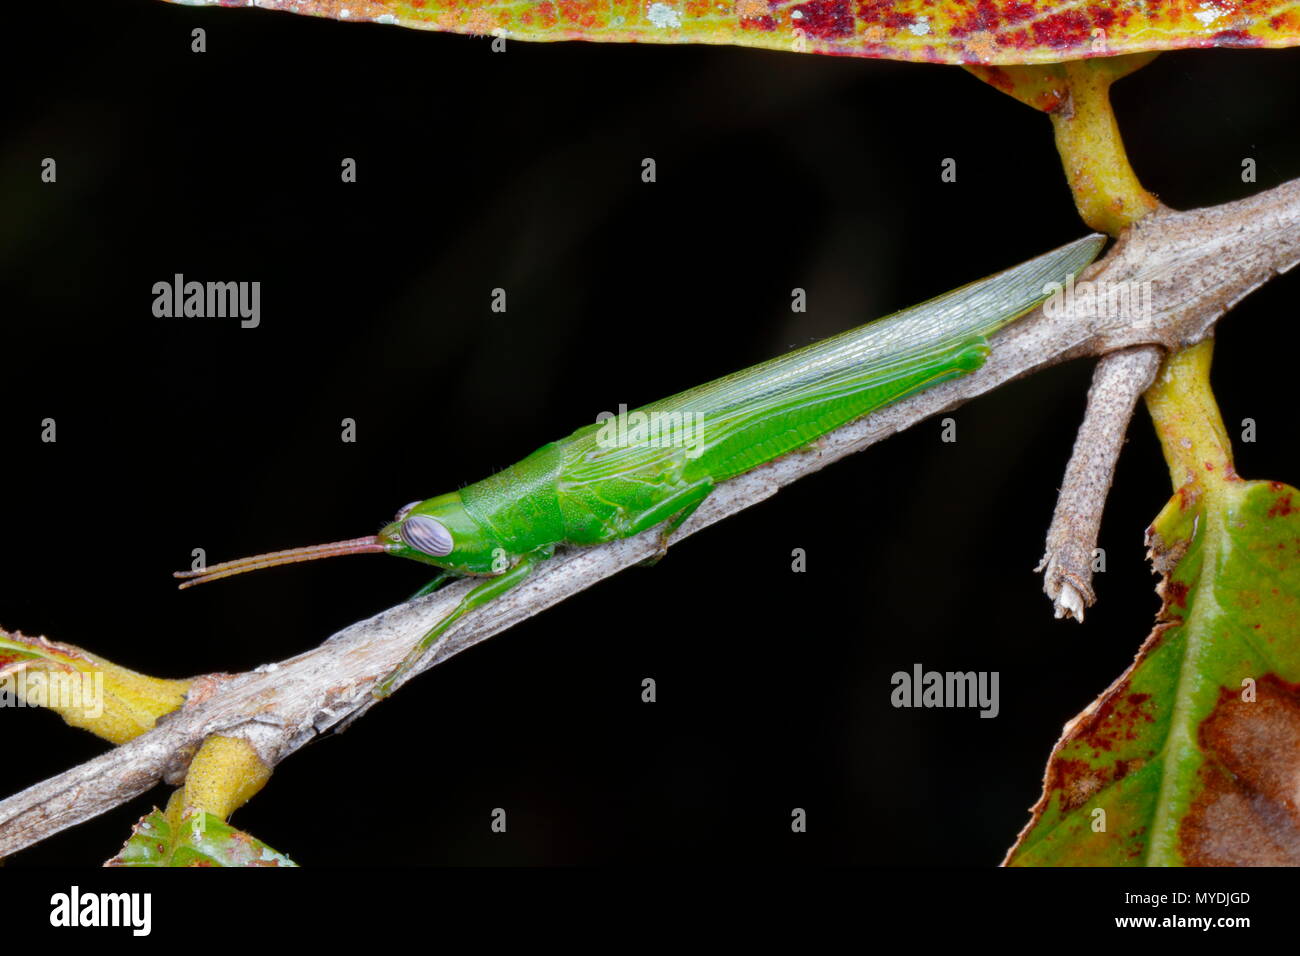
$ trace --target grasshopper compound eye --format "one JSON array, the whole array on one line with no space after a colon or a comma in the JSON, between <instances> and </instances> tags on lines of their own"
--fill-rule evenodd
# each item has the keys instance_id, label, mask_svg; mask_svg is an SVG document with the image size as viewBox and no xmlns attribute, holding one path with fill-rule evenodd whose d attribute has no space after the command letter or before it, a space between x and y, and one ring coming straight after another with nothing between
<instances>
[{"instance_id":1,"label":"grasshopper compound eye","mask_svg":"<svg viewBox=\"0 0 1300 956\"><path fill-rule=\"evenodd\" d=\"M397 513L395 519L396 521L400 521L407 517L412 510L421 503L420 499L409 503L402 507Z\"/></svg>"},{"instance_id":2,"label":"grasshopper compound eye","mask_svg":"<svg viewBox=\"0 0 1300 956\"><path fill-rule=\"evenodd\" d=\"M449 555L454 547L451 534L438 520L425 515L416 515L405 520L402 525L400 533L403 541L412 548L431 556L438 557Z\"/></svg>"}]
</instances>

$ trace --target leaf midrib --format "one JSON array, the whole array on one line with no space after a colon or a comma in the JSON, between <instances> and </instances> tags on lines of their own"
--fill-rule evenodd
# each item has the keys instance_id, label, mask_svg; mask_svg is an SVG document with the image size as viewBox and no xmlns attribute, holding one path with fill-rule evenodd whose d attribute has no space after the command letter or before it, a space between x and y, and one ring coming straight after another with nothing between
<instances>
[{"instance_id":1,"label":"leaf midrib","mask_svg":"<svg viewBox=\"0 0 1300 956\"><path fill-rule=\"evenodd\" d=\"M1174 706L1170 721L1170 728L1158 757L1161 767L1161 780L1157 793L1157 801L1144 860L1145 865L1181 866L1183 862L1176 849L1175 836L1181 816L1174 814L1174 805L1178 798L1179 774L1170 774L1170 761L1184 749L1196 749L1196 727L1200 725L1194 712L1193 693L1183 693L1184 688L1201 676L1200 662L1204 648L1202 633L1206 619L1214 620L1225 612L1218 600L1215 587L1221 554L1227 539L1225 496L1206 494L1201 515L1203 519L1201 567L1195 581L1189 613L1183 624L1183 651L1177 684L1174 689Z\"/></svg>"}]
</instances>

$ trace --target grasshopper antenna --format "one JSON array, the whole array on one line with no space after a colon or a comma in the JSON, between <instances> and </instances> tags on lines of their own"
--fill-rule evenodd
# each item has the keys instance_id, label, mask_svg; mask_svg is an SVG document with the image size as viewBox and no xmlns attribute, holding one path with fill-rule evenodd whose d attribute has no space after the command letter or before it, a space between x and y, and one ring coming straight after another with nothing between
<instances>
[{"instance_id":1,"label":"grasshopper antenna","mask_svg":"<svg viewBox=\"0 0 1300 956\"><path fill-rule=\"evenodd\" d=\"M310 561L351 554L372 553L385 553L389 546L376 535L342 541L267 553L229 561L198 570L174 572L174 577L185 581L178 587L182 589L251 571L287 564Z\"/></svg>"}]
</instances>

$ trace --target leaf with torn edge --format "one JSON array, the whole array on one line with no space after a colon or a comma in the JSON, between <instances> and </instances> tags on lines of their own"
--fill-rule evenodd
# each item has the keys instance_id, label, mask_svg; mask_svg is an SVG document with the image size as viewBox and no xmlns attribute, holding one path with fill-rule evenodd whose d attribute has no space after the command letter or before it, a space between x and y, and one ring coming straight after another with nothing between
<instances>
[{"instance_id":1,"label":"leaf with torn edge","mask_svg":"<svg viewBox=\"0 0 1300 956\"><path fill-rule=\"evenodd\" d=\"M1300 491L1279 483L1245 482L1230 475L1217 480L1212 495L1191 484L1172 499L1147 532L1151 559L1164 578L1159 590L1164 603L1158 623L1127 672L1067 726L1049 761L1043 795L1006 861L1010 865L1300 865L1300 559Z\"/></svg>"},{"instance_id":2,"label":"leaf with torn edge","mask_svg":"<svg viewBox=\"0 0 1300 956\"><path fill-rule=\"evenodd\" d=\"M253 837L232 827L213 814L199 811L187 812L175 826L164 812L155 809L137 823L132 834L119 854L104 865L114 867L211 867L297 866L292 860Z\"/></svg>"},{"instance_id":3,"label":"leaf with torn edge","mask_svg":"<svg viewBox=\"0 0 1300 956\"><path fill-rule=\"evenodd\" d=\"M1063 0L805 0L516 0L168 0L191 6L257 7L354 22L368 22L513 40L723 44L798 52L958 64L1029 64L1181 48L1224 47L1244 48L1300 46L1300 5L1294 0L1102 0L1087 5Z\"/></svg>"}]
</instances>

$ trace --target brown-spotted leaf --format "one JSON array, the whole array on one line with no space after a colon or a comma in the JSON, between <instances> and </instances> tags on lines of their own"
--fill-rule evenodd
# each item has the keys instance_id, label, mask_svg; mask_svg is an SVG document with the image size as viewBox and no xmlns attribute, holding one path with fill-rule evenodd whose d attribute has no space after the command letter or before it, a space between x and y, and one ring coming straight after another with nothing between
<instances>
[{"instance_id":1,"label":"brown-spotted leaf","mask_svg":"<svg viewBox=\"0 0 1300 956\"><path fill-rule=\"evenodd\" d=\"M1189 485L1172 500L1147 532L1154 566L1163 573L1161 619L1127 672L1067 726L1050 759L1042 797L1006 862L1018 865L1300 865L1300 601L1300 491L1278 483L1244 482L1231 475L1203 486Z\"/></svg>"},{"instance_id":2,"label":"brown-spotted leaf","mask_svg":"<svg viewBox=\"0 0 1300 956\"><path fill-rule=\"evenodd\" d=\"M175 824L164 811L155 809L139 821L121 852L104 865L116 867L177 867L200 866L240 867L261 866L296 866L292 860L253 837L232 827L213 814L199 811L187 811Z\"/></svg>"},{"instance_id":3,"label":"brown-spotted leaf","mask_svg":"<svg viewBox=\"0 0 1300 956\"><path fill-rule=\"evenodd\" d=\"M1085 3L1064 0L652 0L348 0L168 0L187 5L251 6L355 22L375 22L415 28L518 40L725 44L800 52L960 64L1031 64L1168 49L1214 47L1285 47L1300 44L1300 0L1099 0Z\"/></svg>"}]
</instances>

